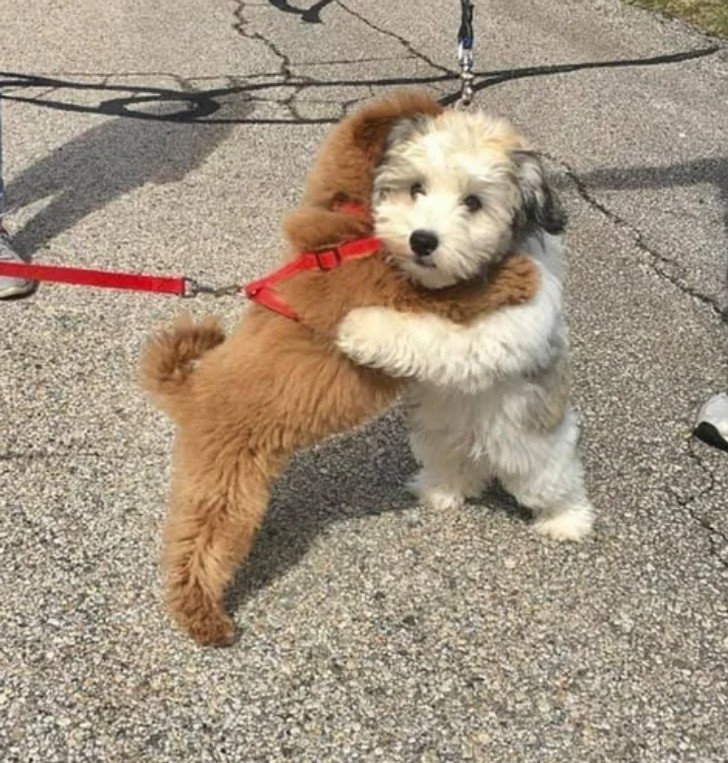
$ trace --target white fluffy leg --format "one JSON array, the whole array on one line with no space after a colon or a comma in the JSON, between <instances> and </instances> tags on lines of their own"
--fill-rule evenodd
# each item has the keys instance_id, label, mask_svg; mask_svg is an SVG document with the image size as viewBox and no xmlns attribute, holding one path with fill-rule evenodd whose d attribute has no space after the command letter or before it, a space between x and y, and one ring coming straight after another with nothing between
<instances>
[{"instance_id":1,"label":"white fluffy leg","mask_svg":"<svg viewBox=\"0 0 728 763\"><path fill-rule=\"evenodd\" d=\"M578 541L589 535L592 529L594 517L594 511L592 505L586 500L584 503L561 509L558 513L548 516L539 516L534 525L536 532L556 540L565 540Z\"/></svg>"},{"instance_id":2,"label":"white fluffy leg","mask_svg":"<svg viewBox=\"0 0 728 763\"><path fill-rule=\"evenodd\" d=\"M530 435L530 457L528 465L507 475L499 475L505 487L521 505L531 510L535 518L534 528L539 533L557 540L579 541L591 532L594 519L594 509L585 492L582 466L575 446L578 432L574 420L567 420L557 433L550 433L542 441Z\"/></svg>"},{"instance_id":3,"label":"white fluffy leg","mask_svg":"<svg viewBox=\"0 0 728 763\"><path fill-rule=\"evenodd\" d=\"M463 456L449 452L444 452L431 440L413 435L412 440L413 453L423 466L421 470L408 484L408 489L426 505L439 510L443 510L461 507L467 498L476 497L480 494L484 481L477 469L476 465Z\"/></svg>"},{"instance_id":4,"label":"white fluffy leg","mask_svg":"<svg viewBox=\"0 0 728 763\"><path fill-rule=\"evenodd\" d=\"M426 505L438 510L442 510L461 507L465 502L466 498L475 497L480 493L479 486L474 486L468 482L460 482L456 479L440 474L433 474L423 469L411 479L407 486L410 491Z\"/></svg>"}]
</instances>

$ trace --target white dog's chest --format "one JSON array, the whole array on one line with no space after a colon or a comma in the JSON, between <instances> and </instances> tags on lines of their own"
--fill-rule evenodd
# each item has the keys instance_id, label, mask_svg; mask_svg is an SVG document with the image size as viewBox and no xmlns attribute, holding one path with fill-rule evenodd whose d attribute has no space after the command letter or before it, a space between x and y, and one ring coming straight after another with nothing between
<instances>
[{"instance_id":1,"label":"white dog's chest","mask_svg":"<svg viewBox=\"0 0 728 763\"><path fill-rule=\"evenodd\" d=\"M478 458L488 454L501 440L512 438L519 428L520 408L526 381L519 378L513 378L506 381L494 383L487 391L476 394L465 394L424 384L416 384L410 391L408 398L411 422L414 427L431 432L437 432L449 449L467 452L471 457Z\"/></svg>"}]
</instances>

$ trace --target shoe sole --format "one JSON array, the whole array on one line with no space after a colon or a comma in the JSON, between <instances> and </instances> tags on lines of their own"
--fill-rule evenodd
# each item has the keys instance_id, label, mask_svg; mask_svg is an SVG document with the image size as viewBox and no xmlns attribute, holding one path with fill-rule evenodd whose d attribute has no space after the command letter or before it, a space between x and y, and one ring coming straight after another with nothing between
<instances>
[{"instance_id":1,"label":"shoe sole","mask_svg":"<svg viewBox=\"0 0 728 763\"><path fill-rule=\"evenodd\" d=\"M26 296L33 292L36 286L32 281L21 285L0 288L0 300L17 297Z\"/></svg>"}]
</instances>

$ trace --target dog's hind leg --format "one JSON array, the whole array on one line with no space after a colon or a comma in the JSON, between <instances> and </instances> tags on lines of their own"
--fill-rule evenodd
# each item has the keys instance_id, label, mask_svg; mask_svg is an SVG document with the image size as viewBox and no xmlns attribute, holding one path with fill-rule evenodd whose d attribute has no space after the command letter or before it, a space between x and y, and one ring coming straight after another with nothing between
<instances>
[{"instance_id":1,"label":"dog's hind leg","mask_svg":"<svg viewBox=\"0 0 728 763\"><path fill-rule=\"evenodd\" d=\"M273 470L270 465L248 453L225 454L220 448L208 453L198 443L180 441L177 445L175 469L172 487L172 502L164 533L163 565L165 574L168 604L175 621L200 644L223 645L231 643L234 636L234 626L223 605L224 590L234 575L236 567L247 557L256 532L264 516L269 496L269 486Z\"/></svg>"},{"instance_id":2,"label":"dog's hind leg","mask_svg":"<svg viewBox=\"0 0 728 763\"><path fill-rule=\"evenodd\" d=\"M584 484L583 470L576 446L578 427L571 411L557 430L540 438L532 434L522 438L519 444L523 451L528 450L530 458L525 459L521 469L505 469L498 474L503 485L521 505L533 512L535 520L534 527L537 532L557 540L581 540L591 532L594 519L594 509L587 496Z\"/></svg>"}]
</instances>

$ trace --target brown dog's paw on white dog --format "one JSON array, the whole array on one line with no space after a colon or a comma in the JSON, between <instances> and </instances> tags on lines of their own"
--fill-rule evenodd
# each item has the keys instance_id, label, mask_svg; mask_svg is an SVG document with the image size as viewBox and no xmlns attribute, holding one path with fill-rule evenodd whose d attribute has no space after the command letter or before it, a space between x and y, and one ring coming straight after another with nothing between
<instances>
[{"instance_id":1,"label":"brown dog's paw on white dog","mask_svg":"<svg viewBox=\"0 0 728 763\"><path fill-rule=\"evenodd\" d=\"M300 320L293 320L253 303L234 333L224 340L218 324L211 319L195 324L187 318L150 341L142 361L142 384L177 424L170 507L163 538L163 558L168 604L176 621L200 644L230 644L234 627L223 607L223 594L237 566L246 559L267 507L270 486L294 451L361 424L390 405L407 381L355 364L335 347L337 327L353 308L381 306L411 313L430 313L463 325L504 306L521 304L531 299L539 288L539 274L526 257L504 253L490 268L444 288L426 289L416 277L406 276L384 249L372 257L346 263L330 271L305 271L277 286L279 297L294 309ZM393 127L404 119L441 113L441 107L426 95L405 92L373 103L336 126L324 144L306 184L302 206L287 219L286 232L293 253L315 250L372 235L372 218L376 217L376 198L370 218L374 172L387 147ZM348 205L365 210L354 214Z\"/></svg>"}]
</instances>

